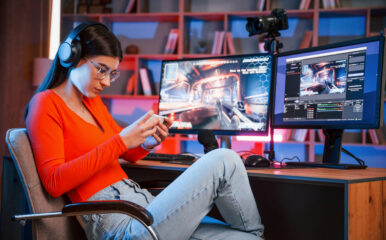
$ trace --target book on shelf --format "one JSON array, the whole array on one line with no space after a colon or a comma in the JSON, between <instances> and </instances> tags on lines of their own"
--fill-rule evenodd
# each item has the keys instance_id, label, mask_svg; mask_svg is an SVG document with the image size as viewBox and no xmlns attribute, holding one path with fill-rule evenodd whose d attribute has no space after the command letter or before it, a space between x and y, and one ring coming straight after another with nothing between
<instances>
[{"instance_id":1,"label":"book on shelf","mask_svg":"<svg viewBox=\"0 0 386 240\"><path fill-rule=\"evenodd\" d=\"M300 10L308 10L310 8L311 0L301 0L299 7Z\"/></svg>"},{"instance_id":2,"label":"book on shelf","mask_svg":"<svg viewBox=\"0 0 386 240\"><path fill-rule=\"evenodd\" d=\"M264 11L265 1L266 0L258 0L257 3L257 10L260 11Z\"/></svg>"},{"instance_id":3,"label":"book on shelf","mask_svg":"<svg viewBox=\"0 0 386 240\"><path fill-rule=\"evenodd\" d=\"M211 54L221 54L222 52L224 41L225 31L215 31L215 33L213 41L212 49Z\"/></svg>"},{"instance_id":4,"label":"book on shelf","mask_svg":"<svg viewBox=\"0 0 386 240\"><path fill-rule=\"evenodd\" d=\"M375 129L369 129L368 131L370 136L371 142L374 144L378 145L380 143L376 132Z\"/></svg>"},{"instance_id":5,"label":"book on shelf","mask_svg":"<svg viewBox=\"0 0 386 240\"><path fill-rule=\"evenodd\" d=\"M283 133L283 140L285 141L292 140L291 137L291 135L292 129L285 129L285 131Z\"/></svg>"},{"instance_id":6,"label":"book on shelf","mask_svg":"<svg viewBox=\"0 0 386 240\"><path fill-rule=\"evenodd\" d=\"M137 0L128 0L128 2L124 11L124 13L130 13L134 12L134 8L136 1Z\"/></svg>"},{"instance_id":7,"label":"book on shelf","mask_svg":"<svg viewBox=\"0 0 386 240\"><path fill-rule=\"evenodd\" d=\"M139 70L141 83L143 92L143 94L147 96L151 96L152 94L152 90L149 75L148 69L146 68L140 68Z\"/></svg>"},{"instance_id":8,"label":"book on shelf","mask_svg":"<svg viewBox=\"0 0 386 240\"><path fill-rule=\"evenodd\" d=\"M132 94L130 95L134 94L135 84L135 74L132 74L128 81L127 85L126 86L126 94Z\"/></svg>"},{"instance_id":9,"label":"book on shelf","mask_svg":"<svg viewBox=\"0 0 386 240\"><path fill-rule=\"evenodd\" d=\"M307 134L308 130L309 129L296 129L295 131L294 140L298 141L299 142L304 142L306 139Z\"/></svg>"},{"instance_id":10,"label":"book on shelf","mask_svg":"<svg viewBox=\"0 0 386 240\"><path fill-rule=\"evenodd\" d=\"M370 137L371 142L374 144L384 144L385 142L384 127L384 126L377 129L370 129L368 130Z\"/></svg>"},{"instance_id":11,"label":"book on shelf","mask_svg":"<svg viewBox=\"0 0 386 240\"><path fill-rule=\"evenodd\" d=\"M178 29L174 29L174 28L170 30L167 41L165 47L164 53L168 54L172 54L175 53L177 45L178 37Z\"/></svg>"},{"instance_id":12,"label":"book on shelf","mask_svg":"<svg viewBox=\"0 0 386 240\"><path fill-rule=\"evenodd\" d=\"M79 0L74 0L74 4L73 13L76 14L78 13Z\"/></svg>"},{"instance_id":13,"label":"book on shelf","mask_svg":"<svg viewBox=\"0 0 386 240\"><path fill-rule=\"evenodd\" d=\"M322 129L318 129L317 132L320 142L324 143L325 139L325 136Z\"/></svg>"},{"instance_id":14,"label":"book on shelf","mask_svg":"<svg viewBox=\"0 0 386 240\"><path fill-rule=\"evenodd\" d=\"M226 35L226 41L229 53L231 54L235 54L236 53L234 44L232 34L231 32L227 32Z\"/></svg>"},{"instance_id":15,"label":"book on shelf","mask_svg":"<svg viewBox=\"0 0 386 240\"><path fill-rule=\"evenodd\" d=\"M311 46L313 34L313 31L305 31L303 37L302 41L301 41L299 49L300 47L300 49L309 48Z\"/></svg>"},{"instance_id":16,"label":"book on shelf","mask_svg":"<svg viewBox=\"0 0 386 240\"><path fill-rule=\"evenodd\" d=\"M335 0L335 4L337 8L341 8L341 5L340 0ZM333 0L331 0L331 1L332 1Z\"/></svg>"},{"instance_id":17,"label":"book on shelf","mask_svg":"<svg viewBox=\"0 0 386 240\"><path fill-rule=\"evenodd\" d=\"M288 140L295 140L296 129L291 129L288 135Z\"/></svg>"},{"instance_id":18,"label":"book on shelf","mask_svg":"<svg viewBox=\"0 0 386 240\"><path fill-rule=\"evenodd\" d=\"M322 1L323 3L323 8L326 9L331 9L340 8L341 4L340 5L340 0L324 0Z\"/></svg>"}]
</instances>

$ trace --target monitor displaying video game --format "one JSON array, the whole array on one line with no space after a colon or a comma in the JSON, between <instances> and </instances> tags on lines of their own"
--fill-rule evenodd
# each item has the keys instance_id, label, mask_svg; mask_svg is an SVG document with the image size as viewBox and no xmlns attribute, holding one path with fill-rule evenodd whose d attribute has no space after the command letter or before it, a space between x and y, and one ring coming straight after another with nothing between
<instances>
[{"instance_id":1,"label":"monitor displaying video game","mask_svg":"<svg viewBox=\"0 0 386 240\"><path fill-rule=\"evenodd\" d=\"M340 152L340 139L342 132L332 130L378 128L381 122L383 102L383 83L382 79L384 48L384 37L380 36L335 44L283 53L275 56L274 73L274 108L273 127L278 128L319 128L332 131L324 131L331 143L325 144L325 149L333 148L336 144ZM337 156L328 156L332 159Z\"/></svg>"},{"instance_id":2,"label":"monitor displaying video game","mask_svg":"<svg viewBox=\"0 0 386 240\"><path fill-rule=\"evenodd\" d=\"M167 60L162 62L161 84L159 98L159 115L169 117L173 122L169 132L190 133L196 133L202 129L213 130L215 134L235 135L240 134L267 135L269 114L268 115L271 86L272 56L268 54L256 54L250 55L225 56L195 59Z\"/></svg>"}]
</instances>

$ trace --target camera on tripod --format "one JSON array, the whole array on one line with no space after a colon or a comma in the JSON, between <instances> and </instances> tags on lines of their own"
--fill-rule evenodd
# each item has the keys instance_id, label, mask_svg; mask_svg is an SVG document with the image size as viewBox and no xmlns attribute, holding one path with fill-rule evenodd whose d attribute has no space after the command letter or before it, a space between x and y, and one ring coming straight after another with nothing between
<instances>
[{"instance_id":1,"label":"camera on tripod","mask_svg":"<svg viewBox=\"0 0 386 240\"><path fill-rule=\"evenodd\" d=\"M249 33L249 37L257 34L266 33L270 33L274 34L276 33L280 35L277 30L281 30L288 29L288 18L284 9L278 8L273 10L272 11L270 16L255 17L255 18L248 17L247 19L247 23L246 28Z\"/></svg>"},{"instance_id":2,"label":"camera on tripod","mask_svg":"<svg viewBox=\"0 0 386 240\"><path fill-rule=\"evenodd\" d=\"M264 33L268 33L264 36L265 42L264 49L270 52L277 53L279 49L283 46L276 38L276 37L280 36L279 30L288 29L288 18L284 9L279 8L272 10L272 11L270 16L265 16L253 18L248 17L247 20L246 30L249 32L249 37L254 35Z\"/></svg>"}]
</instances>

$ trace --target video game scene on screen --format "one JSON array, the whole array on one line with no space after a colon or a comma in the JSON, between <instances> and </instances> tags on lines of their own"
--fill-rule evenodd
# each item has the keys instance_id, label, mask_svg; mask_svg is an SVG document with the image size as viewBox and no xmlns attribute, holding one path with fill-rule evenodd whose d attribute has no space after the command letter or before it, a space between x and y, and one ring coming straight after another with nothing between
<instances>
[{"instance_id":1,"label":"video game scene on screen","mask_svg":"<svg viewBox=\"0 0 386 240\"><path fill-rule=\"evenodd\" d=\"M216 58L169 61L163 64L163 73L160 93L159 114L168 117L173 120L173 124L171 128L180 129L198 129L263 131L267 129L267 124L270 86L271 80L271 70L272 58L269 54L260 56L243 56L223 58Z\"/></svg>"},{"instance_id":2,"label":"video game scene on screen","mask_svg":"<svg viewBox=\"0 0 386 240\"><path fill-rule=\"evenodd\" d=\"M298 120L301 119L310 121L319 119L352 120L361 120L363 111L363 87L366 51L361 48L345 51L335 52L328 54L322 54L315 56L300 58L287 59L286 68L286 73L287 83L285 89L285 104L284 121Z\"/></svg>"}]
</instances>

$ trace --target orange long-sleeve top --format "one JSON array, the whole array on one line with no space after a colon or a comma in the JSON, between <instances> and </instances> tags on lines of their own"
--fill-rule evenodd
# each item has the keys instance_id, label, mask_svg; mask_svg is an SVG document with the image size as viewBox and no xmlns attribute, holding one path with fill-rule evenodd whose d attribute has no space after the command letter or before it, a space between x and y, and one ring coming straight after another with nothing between
<instances>
[{"instance_id":1,"label":"orange long-sleeve top","mask_svg":"<svg viewBox=\"0 0 386 240\"><path fill-rule=\"evenodd\" d=\"M140 146L133 149L127 149L119 133L121 129L114 120L103 103L100 97L90 98L84 97L83 102L101 128L87 122L71 110L60 97L54 91L50 89L37 94L31 99L26 124L34 155L37 169L42 183L49 194L56 197L66 193L72 202L80 202L85 201L100 190L122 179L128 177L119 164L118 158L122 158L135 163L149 153Z\"/></svg>"}]
</instances>

